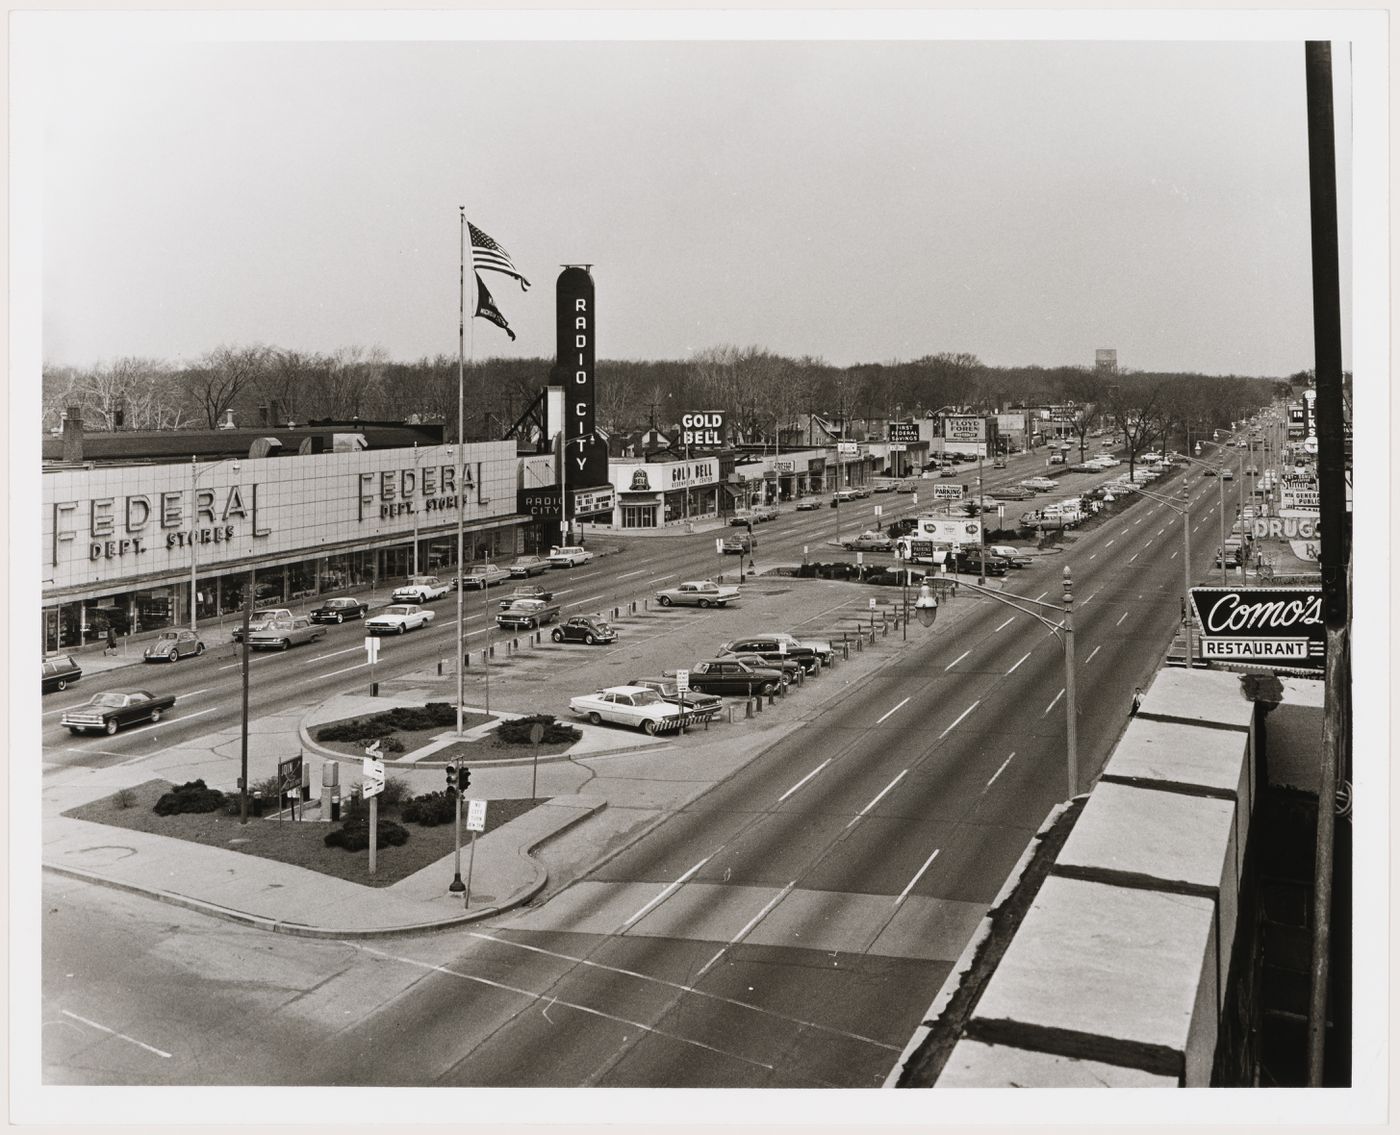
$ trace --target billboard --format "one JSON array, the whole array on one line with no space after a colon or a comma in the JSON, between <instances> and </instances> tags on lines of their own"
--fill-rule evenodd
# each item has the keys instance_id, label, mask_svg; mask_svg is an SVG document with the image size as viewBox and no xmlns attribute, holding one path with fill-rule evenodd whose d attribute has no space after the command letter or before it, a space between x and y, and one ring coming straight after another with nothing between
<instances>
[{"instance_id":1,"label":"billboard","mask_svg":"<svg viewBox=\"0 0 1400 1135\"><path fill-rule=\"evenodd\" d=\"M1296 669L1322 669L1324 664L1325 634L1320 587L1280 588L1239 587L1192 587L1191 596L1201 634L1201 657L1209 660Z\"/></svg>"},{"instance_id":2,"label":"billboard","mask_svg":"<svg viewBox=\"0 0 1400 1135\"><path fill-rule=\"evenodd\" d=\"M986 438L986 419L981 417L946 417L943 421L945 439L949 441L982 443Z\"/></svg>"},{"instance_id":3,"label":"billboard","mask_svg":"<svg viewBox=\"0 0 1400 1135\"><path fill-rule=\"evenodd\" d=\"M723 448L725 444L725 413L720 411L687 412L681 417L682 435L682 444L691 449L714 449Z\"/></svg>"},{"instance_id":4,"label":"billboard","mask_svg":"<svg viewBox=\"0 0 1400 1135\"><path fill-rule=\"evenodd\" d=\"M982 539L982 526L979 518L946 518L922 516L918 518L917 538L949 545L979 544Z\"/></svg>"},{"instance_id":5,"label":"billboard","mask_svg":"<svg viewBox=\"0 0 1400 1135\"><path fill-rule=\"evenodd\" d=\"M595 436L595 362L596 318L594 285L588 269L571 265L560 273L556 286L557 363L550 384L563 387L564 431L567 452L565 477L568 484L587 488L608 483L607 446Z\"/></svg>"},{"instance_id":6,"label":"billboard","mask_svg":"<svg viewBox=\"0 0 1400 1135\"><path fill-rule=\"evenodd\" d=\"M910 421L906 422L888 422L888 441L907 444L919 442L919 427L917 422Z\"/></svg>"}]
</instances>

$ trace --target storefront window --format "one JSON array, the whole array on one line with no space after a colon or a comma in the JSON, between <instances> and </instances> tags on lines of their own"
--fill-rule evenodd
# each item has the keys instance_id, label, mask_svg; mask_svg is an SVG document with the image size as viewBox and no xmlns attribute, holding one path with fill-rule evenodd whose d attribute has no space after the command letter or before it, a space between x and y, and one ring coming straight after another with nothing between
<instances>
[{"instance_id":1,"label":"storefront window","mask_svg":"<svg viewBox=\"0 0 1400 1135\"><path fill-rule=\"evenodd\" d=\"M287 601L286 575L284 567L278 566L267 569L266 574L258 573L256 577L255 606L260 607L285 605Z\"/></svg>"},{"instance_id":2,"label":"storefront window","mask_svg":"<svg viewBox=\"0 0 1400 1135\"><path fill-rule=\"evenodd\" d=\"M137 593L135 620L132 628L133 633L137 633L161 629L174 625L176 621L176 588L166 587Z\"/></svg>"},{"instance_id":3,"label":"storefront window","mask_svg":"<svg viewBox=\"0 0 1400 1135\"><path fill-rule=\"evenodd\" d=\"M649 528L656 527L656 514L657 510L655 504L645 505L622 505L622 528Z\"/></svg>"},{"instance_id":4,"label":"storefront window","mask_svg":"<svg viewBox=\"0 0 1400 1135\"><path fill-rule=\"evenodd\" d=\"M316 571L317 561L309 560L290 565L287 572L290 595L292 600L313 596L317 593L317 586Z\"/></svg>"},{"instance_id":5,"label":"storefront window","mask_svg":"<svg viewBox=\"0 0 1400 1135\"><path fill-rule=\"evenodd\" d=\"M242 610L245 600L247 576L241 573L236 575L225 576L220 582L220 614L233 614Z\"/></svg>"}]
</instances>

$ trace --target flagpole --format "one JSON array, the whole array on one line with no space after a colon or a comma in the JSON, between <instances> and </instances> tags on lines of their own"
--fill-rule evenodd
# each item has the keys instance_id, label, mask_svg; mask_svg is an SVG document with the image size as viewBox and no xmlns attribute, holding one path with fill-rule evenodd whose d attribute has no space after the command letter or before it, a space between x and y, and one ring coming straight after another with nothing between
<instances>
[{"instance_id":1,"label":"flagpole","mask_svg":"<svg viewBox=\"0 0 1400 1135\"><path fill-rule=\"evenodd\" d=\"M460 250L459 273L459 346L457 444L456 458L457 474L457 557L458 571L456 605L457 704L456 719L456 732L460 739L464 733L464 672L466 660L464 652L464 602L466 565L464 557L464 510L465 488L463 483L465 471L464 454L464 362L465 340L465 279L466 235L465 206L459 206L459 230Z\"/></svg>"}]
</instances>

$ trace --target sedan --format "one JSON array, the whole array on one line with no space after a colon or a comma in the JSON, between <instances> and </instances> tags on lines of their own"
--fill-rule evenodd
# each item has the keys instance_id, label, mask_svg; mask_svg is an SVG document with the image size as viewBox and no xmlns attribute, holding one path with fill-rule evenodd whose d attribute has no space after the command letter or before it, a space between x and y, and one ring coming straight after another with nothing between
<instances>
[{"instance_id":1,"label":"sedan","mask_svg":"<svg viewBox=\"0 0 1400 1135\"><path fill-rule=\"evenodd\" d=\"M843 547L849 550L889 552L894 548L894 541L887 536L871 531L866 531L855 537L846 539L841 542Z\"/></svg>"},{"instance_id":2,"label":"sedan","mask_svg":"<svg viewBox=\"0 0 1400 1135\"><path fill-rule=\"evenodd\" d=\"M813 496L805 496L798 499L795 505L795 509L799 511L804 511L820 509L822 506L822 502L820 498Z\"/></svg>"},{"instance_id":3,"label":"sedan","mask_svg":"<svg viewBox=\"0 0 1400 1135\"><path fill-rule=\"evenodd\" d=\"M326 600L323 604L309 612L309 618L315 623L342 623L347 619L361 619L367 615L369 608L368 603L358 599L347 597L338 597Z\"/></svg>"},{"instance_id":4,"label":"sedan","mask_svg":"<svg viewBox=\"0 0 1400 1135\"><path fill-rule=\"evenodd\" d=\"M951 465L947 465L940 469L939 474L940 478L952 478L957 476L958 472L955 466Z\"/></svg>"},{"instance_id":5,"label":"sedan","mask_svg":"<svg viewBox=\"0 0 1400 1135\"><path fill-rule=\"evenodd\" d=\"M662 723L679 719L683 713L681 707L662 698L656 691L645 687L620 686L603 689L591 694L571 698L569 704L570 711L586 718L594 726L606 721L639 729L649 735L654 734Z\"/></svg>"},{"instance_id":6,"label":"sedan","mask_svg":"<svg viewBox=\"0 0 1400 1135\"><path fill-rule=\"evenodd\" d=\"M365 621L365 630L372 634L403 634L410 630L426 626L432 622L434 617L433 612L415 604L393 604L376 616Z\"/></svg>"},{"instance_id":7,"label":"sedan","mask_svg":"<svg viewBox=\"0 0 1400 1135\"><path fill-rule=\"evenodd\" d=\"M915 480L906 480L900 482L896 489L897 492L903 494L911 494L916 492L917 486Z\"/></svg>"},{"instance_id":8,"label":"sedan","mask_svg":"<svg viewBox=\"0 0 1400 1135\"><path fill-rule=\"evenodd\" d=\"M82 670L72 657L66 654L42 660L42 692L46 693L55 690L61 691L66 689L68 685L79 680L82 674Z\"/></svg>"},{"instance_id":9,"label":"sedan","mask_svg":"<svg viewBox=\"0 0 1400 1135\"><path fill-rule=\"evenodd\" d=\"M737 695L766 694L775 692L782 683L782 672L775 668L755 668L734 658L725 658L698 662L690 668L689 681L691 687L708 693Z\"/></svg>"},{"instance_id":10,"label":"sedan","mask_svg":"<svg viewBox=\"0 0 1400 1135\"><path fill-rule=\"evenodd\" d=\"M326 633L323 628L306 617L298 617L291 620L274 621L261 630L250 632L249 643L251 649L277 649L285 651L294 645L318 642Z\"/></svg>"},{"instance_id":11,"label":"sedan","mask_svg":"<svg viewBox=\"0 0 1400 1135\"><path fill-rule=\"evenodd\" d=\"M734 658L755 669L771 669L779 671L781 675L781 685L785 687L798 680L798 676L805 669L802 663L792 658L765 657L757 653L745 652L725 652L724 658Z\"/></svg>"},{"instance_id":12,"label":"sedan","mask_svg":"<svg viewBox=\"0 0 1400 1135\"><path fill-rule=\"evenodd\" d=\"M145 649L143 657L145 662L156 661L177 662L180 658L192 655L196 656L204 654L205 645L192 630L164 630L154 642Z\"/></svg>"},{"instance_id":13,"label":"sedan","mask_svg":"<svg viewBox=\"0 0 1400 1135\"><path fill-rule=\"evenodd\" d=\"M518 586L499 602L500 609L504 611L510 609L519 600L539 600L547 602L553 599L553 592L545 587L535 584L528 584Z\"/></svg>"},{"instance_id":14,"label":"sedan","mask_svg":"<svg viewBox=\"0 0 1400 1135\"><path fill-rule=\"evenodd\" d=\"M511 577L528 579L533 576L542 574L549 570L551 566L548 560L536 555L529 555L516 558L508 567Z\"/></svg>"},{"instance_id":15,"label":"sedan","mask_svg":"<svg viewBox=\"0 0 1400 1135\"><path fill-rule=\"evenodd\" d=\"M710 714L717 712L723 705L721 698L688 688L683 694L680 690L675 676L633 678L627 681L628 686L652 689L665 700L693 713Z\"/></svg>"},{"instance_id":16,"label":"sedan","mask_svg":"<svg viewBox=\"0 0 1400 1135\"><path fill-rule=\"evenodd\" d=\"M751 551L757 544L757 540L750 536L745 535L723 539L721 546L722 554L743 554Z\"/></svg>"},{"instance_id":17,"label":"sedan","mask_svg":"<svg viewBox=\"0 0 1400 1135\"><path fill-rule=\"evenodd\" d=\"M94 694L87 702L63 713L60 723L75 735L90 731L104 732L112 736L124 725L147 720L154 724L159 722L164 712L175 705L175 696L168 694L158 696L146 690L132 689Z\"/></svg>"},{"instance_id":18,"label":"sedan","mask_svg":"<svg viewBox=\"0 0 1400 1135\"><path fill-rule=\"evenodd\" d=\"M454 586L459 585L466 589L482 590L503 583L512 578L511 571L493 563L473 566L466 575L454 580Z\"/></svg>"}]
</instances>

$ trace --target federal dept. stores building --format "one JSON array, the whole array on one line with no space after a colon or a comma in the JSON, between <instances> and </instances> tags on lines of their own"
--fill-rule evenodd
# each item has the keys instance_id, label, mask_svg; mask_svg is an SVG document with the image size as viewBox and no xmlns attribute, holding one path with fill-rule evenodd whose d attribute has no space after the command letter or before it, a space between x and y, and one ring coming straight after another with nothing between
<instances>
[{"instance_id":1,"label":"federal dept. stores building","mask_svg":"<svg viewBox=\"0 0 1400 1135\"><path fill-rule=\"evenodd\" d=\"M513 441L467 444L463 469L457 468L455 444L190 461L189 453L163 464L95 463L46 470L43 476L43 593L45 650L72 648L100 639L110 625L123 635L188 624L193 562L198 620L212 620L242 611L250 569L255 573L256 603L265 606L369 587L413 571L415 541L420 571L455 573L457 505L463 499L467 558L511 558L524 548L529 517L517 513L517 491L523 479L543 485L554 480L551 457L519 458Z\"/></svg>"}]
</instances>

